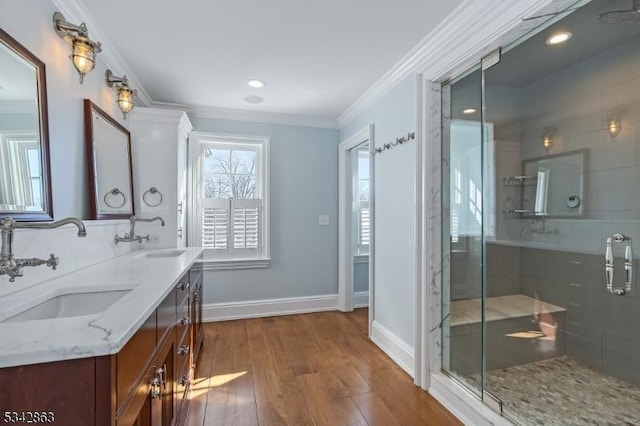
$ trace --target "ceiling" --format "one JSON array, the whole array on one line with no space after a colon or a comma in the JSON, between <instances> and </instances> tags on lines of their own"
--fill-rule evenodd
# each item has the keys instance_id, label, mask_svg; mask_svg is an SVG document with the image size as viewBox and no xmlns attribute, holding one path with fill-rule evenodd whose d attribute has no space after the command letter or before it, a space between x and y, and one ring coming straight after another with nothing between
<instances>
[{"instance_id":1,"label":"ceiling","mask_svg":"<svg viewBox=\"0 0 640 426\"><path fill-rule=\"evenodd\" d=\"M640 18L635 25L607 24L600 22L597 18L599 14L606 12L631 9L631 0L594 0L526 39L525 41L517 41L514 49L505 49L499 64L489 68L484 75L485 92L487 107L487 119L496 124L504 124L521 118L519 89L524 89L537 82L564 70L589 58L609 51L626 43L634 43L640 47ZM465 116L461 110L470 107L479 108L481 96L482 78L479 69L452 84L452 113L454 118L463 119L480 120L480 113ZM565 43L554 46L547 45L546 40L549 36L561 31L569 31L573 36Z\"/></svg>"},{"instance_id":2,"label":"ceiling","mask_svg":"<svg viewBox=\"0 0 640 426\"><path fill-rule=\"evenodd\" d=\"M154 102L335 119L362 95L463 1L411 0L384 1L380 0L273 0L218 0L214 1L184 0L178 2L166 0L116 0L104 1L79 0L86 12L107 37ZM248 79L263 79L267 85L264 89L251 89L246 84ZM260 104L249 104L242 99L249 96L261 96L265 101Z\"/></svg>"}]
</instances>

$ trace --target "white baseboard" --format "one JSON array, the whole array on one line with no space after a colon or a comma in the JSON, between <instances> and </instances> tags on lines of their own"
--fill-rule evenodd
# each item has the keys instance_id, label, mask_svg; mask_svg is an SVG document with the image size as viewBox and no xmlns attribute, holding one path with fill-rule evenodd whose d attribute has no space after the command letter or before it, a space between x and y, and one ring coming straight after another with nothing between
<instances>
[{"instance_id":1,"label":"white baseboard","mask_svg":"<svg viewBox=\"0 0 640 426\"><path fill-rule=\"evenodd\" d=\"M275 316L317 312L338 310L338 294L328 295L284 298L222 303L207 304L203 305L203 321L209 322ZM354 296L354 304L356 308L367 307L368 305L369 292L357 292Z\"/></svg>"},{"instance_id":2,"label":"white baseboard","mask_svg":"<svg viewBox=\"0 0 640 426\"><path fill-rule=\"evenodd\" d=\"M374 320L372 326L371 340L378 346L395 362L412 377L414 377L415 367L415 353L413 348L392 332L378 322Z\"/></svg>"},{"instance_id":3,"label":"white baseboard","mask_svg":"<svg viewBox=\"0 0 640 426\"><path fill-rule=\"evenodd\" d=\"M454 415L465 425L476 425L480 426L499 425L513 425L510 421L496 413L486 406L480 400L469 393L469 391L442 373L432 373L430 379L429 393Z\"/></svg>"},{"instance_id":4,"label":"white baseboard","mask_svg":"<svg viewBox=\"0 0 640 426\"><path fill-rule=\"evenodd\" d=\"M354 307L357 308L368 307L369 303L369 293L370 292L367 291L363 292L355 292L354 297Z\"/></svg>"}]
</instances>

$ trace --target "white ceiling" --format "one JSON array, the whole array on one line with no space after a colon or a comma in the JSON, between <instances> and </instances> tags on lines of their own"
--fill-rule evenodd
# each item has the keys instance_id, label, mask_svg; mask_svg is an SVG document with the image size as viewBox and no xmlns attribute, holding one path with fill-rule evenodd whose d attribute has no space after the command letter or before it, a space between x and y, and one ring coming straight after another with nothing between
<instances>
[{"instance_id":1,"label":"white ceiling","mask_svg":"<svg viewBox=\"0 0 640 426\"><path fill-rule=\"evenodd\" d=\"M179 2L166 0L111 0L107 2L95 0L79 0L86 12L107 37L154 102L167 103L334 119L342 113L442 21L462 0L443 1L431 0L273 0L217 0L213 1L183 0ZM250 89L245 82L252 78L264 80L268 86L263 89ZM243 99L252 95L263 96L264 102L258 105L246 103ZM122 70L113 69L117 76Z\"/></svg>"}]
</instances>

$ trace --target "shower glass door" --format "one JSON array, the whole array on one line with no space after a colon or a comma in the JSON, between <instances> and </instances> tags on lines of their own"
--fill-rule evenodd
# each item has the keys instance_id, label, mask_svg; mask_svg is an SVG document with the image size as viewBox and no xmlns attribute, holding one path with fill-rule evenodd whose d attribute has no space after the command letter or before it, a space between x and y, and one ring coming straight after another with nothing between
<instances>
[{"instance_id":1,"label":"shower glass door","mask_svg":"<svg viewBox=\"0 0 640 426\"><path fill-rule=\"evenodd\" d=\"M617 15L609 12L630 7L630 2L595 0L504 49L500 62L482 71L478 70L443 86L443 304L445 308L443 334L443 369L463 383L492 407L519 424L640 424L640 300L638 296L638 256L640 252L640 134L640 21L632 13ZM481 231L468 223L475 215L475 205L480 207ZM469 187L481 176L481 197L473 197ZM553 37L563 33L565 42L555 43ZM465 108L477 108L478 112L465 114ZM461 131L475 126L475 135ZM469 90L471 80L481 83Z\"/></svg>"}]
</instances>

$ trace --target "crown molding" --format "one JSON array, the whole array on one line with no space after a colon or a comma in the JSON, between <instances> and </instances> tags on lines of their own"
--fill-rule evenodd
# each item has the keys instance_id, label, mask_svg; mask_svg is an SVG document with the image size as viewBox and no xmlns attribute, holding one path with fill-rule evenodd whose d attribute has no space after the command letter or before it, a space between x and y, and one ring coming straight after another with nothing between
<instances>
[{"instance_id":1,"label":"crown molding","mask_svg":"<svg viewBox=\"0 0 640 426\"><path fill-rule=\"evenodd\" d=\"M76 0L52 0L54 5L65 17L69 22L78 23L84 22L87 26L90 36L92 40L99 41L102 45L102 52L97 55L97 58L118 75L126 75L129 81L131 87L137 90L136 99L141 106L151 106L153 101L138 78L128 66L106 34L80 3Z\"/></svg>"},{"instance_id":2,"label":"crown molding","mask_svg":"<svg viewBox=\"0 0 640 426\"><path fill-rule=\"evenodd\" d=\"M370 107L398 83L411 74L419 72L427 73L431 77L442 77L445 71L451 72L456 67L460 67L465 57L465 64L469 64L469 58L473 57L478 61L485 54L492 50L492 44L503 34L521 23L523 18L541 9L554 0L465 0L417 45L338 117L338 125L342 128Z\"/></svg>"},{"instance_id":3,"label":"crown molding","mask_svg":"<svg viewBox=\"0 0 640 426\"><path fill-rule=\"evenodd\" d=\"M154 102L153 107L158 108L179 109L187 112L188 116L210 119L239 121L256 122L261 123L309 127L335 129L339 129L338 122L334 118L322 116L312 116L241 110L205 106L177 104L173 103Z\"/></svg>"},{"instance_id":4,"label":"crown molding","mask_svg":"<svg viewBox=\"0 0 640 426\"><path fill-rule=\"evenodd\" d=\"M181 109L171 109L143 107L136 107L131 112L129 117L132 123L137 121L150 122L161 124L173 124L177 126L181 133L187 134L193 130L193 127L185 111Z\"/></svg>"}]
</instances>

